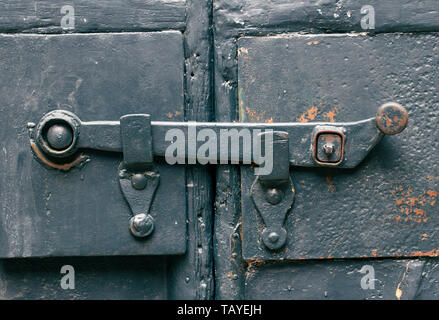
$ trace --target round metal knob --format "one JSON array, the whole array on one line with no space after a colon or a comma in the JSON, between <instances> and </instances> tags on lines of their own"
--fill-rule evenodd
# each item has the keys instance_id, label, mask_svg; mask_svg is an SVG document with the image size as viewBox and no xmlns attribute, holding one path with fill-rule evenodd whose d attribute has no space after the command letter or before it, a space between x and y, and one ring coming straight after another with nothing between
<instances>
[{"instance_id":1,"label":"round metal knob","mask_svg":"<svg viewBox=\"0 0 439 320\"><path fill-rule=\"evenodd\" d=\"M378 109L376 117L376 122L377 126L384 134L388 135L392 135L397 134L403 131L406 127L408 120L408 112L404 107L399 104L394 102L390 102L383 105Z\"/></svg>"},{"instance_id":2,"label":"round metal knob","mask_svg":"<svg viewBox=\"0 0 439 320\"><path fill-rule=\"evenodd\" d=\"M132 234L136 237L146 237L150 235L153 231L154 229L154 219L148 214L138 214L136 215L130 219L130 227L129 227Z\"/></svg>"},{"instance_id":3,"label":"round metal knob","mask_svg":"<svg viewBox=\"0 0 439 320\"><path fill-rule=\"evenodd\" d=\"M276 205L281 202L281 201L283 197L283 192L279 189L275 188L271 188L266 191L265 197L268 202L273 205Z\"/></svg>"},{"instance_id":4,"label":"round metal knob","mask_svg":"<svg viewBox=\"0 0 439 320\"><path fill-rule=\"evenodd\" d=\"M46 138L48 143L50 147L56 150L64 150L68 148L71 144L73 140L73 134L71 128L66 124L54 124L48 129Z\"/></svg>"},{"instance_id":5,"label":"round metal knob","mask_svg":"<svg viewBox=\"0 0 439 320\"><path fill-rule=\"evenodd\" d=\"M137 173L137 174L132 175L131 179L131 183L134 189L138 190L142 190L146 187L147 183L147 179L145 175L141 173Z\"/></svg>"},{"instance_id":6,"label":"round metal knob","mask_svg":"<svg viewBox=\"0 0 439 320\"><path fill-rule=\"evenodd\" d=\"M80 119L74 114L68 111L62 110L54 110L44 115L34 130L35 134L35 143L45 156L55 157L59 159L67 159L76 152L78 145L79 130L81 125Z\"/></svg>"}]
</instances>

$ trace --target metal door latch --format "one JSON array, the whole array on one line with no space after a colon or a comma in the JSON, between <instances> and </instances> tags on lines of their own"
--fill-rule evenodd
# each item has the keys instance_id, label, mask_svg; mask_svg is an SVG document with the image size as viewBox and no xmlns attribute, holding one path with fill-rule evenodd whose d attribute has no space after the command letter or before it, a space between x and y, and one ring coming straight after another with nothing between
<instances>
[{"instance_id":1,"label":"metal door latch","mask_svg":"<svg viewBox=\"0 0 439 320\"><path fill-rule=\"evenodd\" d=\"M128 115L121 117L119 121L103 121L83 122L73 113L62 110L52 111L43 116L38 125L32 123L28 124L31 148L36 159L50 167L62 170L68 170L83 159L76 152L81 149L91 149L123 153L124 159L119 168L119 177L122 193L130 206L133 216L130 221L130 230L135 237L145 237L152 233L154 228L154 221L149 212L160 178L159 172L154 166L154 157L164 157L170 142L166 138L167 131L178 128L185 135L186 159L197 159L199 163L205 163L213 158L224 160L224 157L233 163L248 164L248 160L256 166L261 164L261 160L256 156L252 146L246 146L237 150L229 150L226 157L217 150L215 156L196 153L202 142L197 139L193 141L187 135L192 131L196 135L205 128L219 137L222 130L234 130L238 133L245 129L257 134L260 142L268 138L273 142L271 150L265 150L273 153L273 170L268 174L257 176L251 188L252 199L265 225L261 233L262 243L271 250L277 250L285 244L287 235L284 224L288 212L293 205L295 192L289 170L289 166L353 168L358 165L383 136L397 134L404 130L408 121L408 112L398 103L387 103L380 107L375 117L357 122L333 123L316 122L312 123L230 123L151 121L150 116L146 114Z\"/></svg>"}]
</instances>

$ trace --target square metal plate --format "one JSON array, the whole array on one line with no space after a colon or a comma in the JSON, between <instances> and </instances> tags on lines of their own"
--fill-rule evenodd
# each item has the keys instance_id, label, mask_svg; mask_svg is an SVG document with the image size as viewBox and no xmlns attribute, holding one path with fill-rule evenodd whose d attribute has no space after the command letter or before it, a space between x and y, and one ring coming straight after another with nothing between
<instances>
[{"instance_id":1,"label":"square metal plate","mask_svg":"<svg viewBox=\"0 0 439 320\"><path fill-rule=\"evenodd\" d=\"M328 168L290 168L295 190L295 202L287 217L285 224L288 234L287 243L281 250L274 252L264 247L259 233L264 226L250 196L250 188L255 178L252 168L241 167L242 201L243 254L245 259L317 259L371 257L439 256L439 213L438 138L439 124L437 111L439 70L437 60L439 38L437 34L383 34L374 36L360 35L292 35L239 38L238 45L239 110L241 122L310 122L314 121L337 122L356 121L374 117L378 106L389 101L396 101L407 108L410 120L407 129L400 135L384 138L357 168L344 170Z\"/></svg>"},{"instance_id":2,"label":"square metal plate","mask_svg":"<svg viewBox=\"0 0 439 320\"><path fill-rule=\"evenodd\" d=\"M74 112L84 121L107 120L118 120L123 115L134 113L150 113L153 120L183 120L183 69L184 61L182 32L155 32L149 33L47 35L0 35L0 71L2 79L0 90L0 191L0 258L9 257L80 256L183 254L186 249L186 212L185 171L183 166L171 166L157 160L161 177L151 214L155 219L155 231L147 240L137 240L131 235L129 229L130 210L121 193L118 178L118 167L123 155L83 150L90 160L81 167L65 172L46 168L32 158L26 126L28 122L38 122L46 112L56 109L64 109Z\"/></svg>"}]
</instances>

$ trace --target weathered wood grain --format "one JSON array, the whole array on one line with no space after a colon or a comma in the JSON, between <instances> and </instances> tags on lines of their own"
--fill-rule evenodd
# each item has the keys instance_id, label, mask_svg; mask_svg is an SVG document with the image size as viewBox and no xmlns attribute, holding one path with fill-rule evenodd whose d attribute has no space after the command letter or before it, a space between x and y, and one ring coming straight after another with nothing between
<instances>
[{"instance_id":1,"label":"weathered wood grain","mask_svg":"<svg viewBox=\"0 0 439 320\"><path fill-rule=\"evenodd\" d=\"M214 298L213 248L212 244L213 204L214 193L213 180L213 171L208 166L187 166L186 171L187 202L188 218L188 247L186 255L180 258L170 258L170 277L172 285L168 296L173 299L210 299ZM185 54L185 121L213 121L213 111L212 62L212 35L210 26L212 22L212 1L187 0L187 15L186 28L184 34Z\"/></svg>"},{"instance_id":2,"label":"weathered wood grain","mask_svg":"<svg viewBox=\"0 0 439 320\"><path fill-rule=\"evenodd\" d=\"M33 1L27 0L20 1L8 0L0 0L0 32L58 33L69 32L111 32L134 31L154 31L170 29L184 30L186 19L185 15L186 6L184 0L133 0L129 1L119 0L102 0L98 1L82 0L74 0L70 1L54 0ZM61 8L68 4L74 8L75 20L75 28L71 30L64 30L61 26L61 19L65 14L61 13Z\"/></svg>"},{"instance_id":3,"label":"weathered wood grain","mask_svg":"<svg viewBox=\"0 0 439 320\"><path fill-rule=\"evenodd\" d=\"M262 0L242 0L238 1L222 0L215 0L214 5L214 20L216 33L222 37L237 36L241 34L256 35L271 32L276 33L297 31L320 32L347 32L356 31L391 32L395 31L404 32L435 31L439 30L439 2L435 0L414 1L410 0L371 0L366 2L355 0L324 0L320 1L310 0L293 1L289 0L266 1ZM365 5L372 5L375 11L375 30L363 30L361 26L361 19L365 16L361 12L361 8Z\"/></svg>"}]
</instances>

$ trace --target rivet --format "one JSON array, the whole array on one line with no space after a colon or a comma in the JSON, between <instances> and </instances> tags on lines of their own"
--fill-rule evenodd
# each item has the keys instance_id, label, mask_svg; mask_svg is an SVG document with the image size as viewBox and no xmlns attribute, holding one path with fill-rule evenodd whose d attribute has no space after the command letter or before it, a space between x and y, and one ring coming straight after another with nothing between
<instances>
[{"instance_id":1,"label":"rivet","mask_svg":"<svg viewBox=\"0 0 439 320\"><path fill-rule=\"evenodd\" d=\"M131 178L131 183L134 189L141 190L142 190L146 187L147 183L147 179L145 175L140 173L136 173L138 174L133 174Z\"/></svg>"},{"instance_id":2,"label":"rivet","mask_svg":"<svg viewBox=\"0 0 439 320\"><path fill-rule=\"evenodd\" d=\"M144 214L138 214L136 215L130 219L130 230L133 235L137 237L145 237L151 234L154 228L154 223L153 219L150 215Z\"/></svg>"},{"instance_id":3,"label":"rivet","mask_svg":"<svg viewBox=\"0 0 439 320\"><path fill-rule=\"evenodd\" d=\"M283 192L280 190L276 188L271 188L267 190L266 195L266 199L270 204L275 205L282 201L283 196Z\"/></svg>"},{"instance_id":4,"label":"rivet","mask_svg":"<svg viewBox=\"0 0 439 320\"><path fill-rule=\"evenodd\" d=\"M271 232L268 237L269 241L272 243L276 243L279 239L279 234L275 232Z\"/></svg>"}]
</instances>

